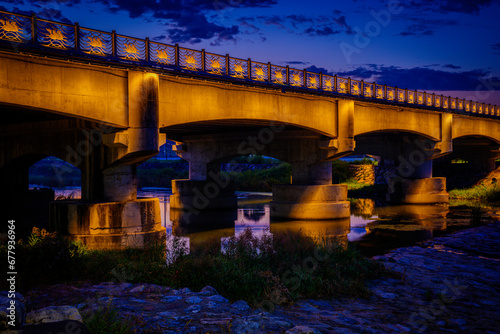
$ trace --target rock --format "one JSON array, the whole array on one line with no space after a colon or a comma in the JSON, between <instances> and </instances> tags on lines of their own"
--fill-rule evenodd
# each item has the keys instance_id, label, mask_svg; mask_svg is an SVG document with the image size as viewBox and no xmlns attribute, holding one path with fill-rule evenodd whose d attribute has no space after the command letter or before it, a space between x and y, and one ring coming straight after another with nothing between
<instances>
[{"instance_id":1,"label":"rock","mask_svg":"<svg viewBox=\"0 0 500 334\"><path fill-rule=\"evenodd\" d=\"M13 320L16 327L25 325L25 320L26 312L24 303L20 300L24 300L23 296L17 292L14 298L12 299L8 297L10 295L5 291L0 292L0 330L8 328L9 325Z\"/></svg>"},{"instance_id":2,"label":"rock","mask_svg":"<svg viewBox=\"0 0 500 334\"><path fill-rule=\"evenodd\" d=\"M144 285L140 285L140 286L135 287L128 291L131 293L133 293L142 292L145 288L145 286Z\"/></svg>"},{"instance_id":3,"label":"rock","mask_svg":"<svg viewBox=\"0 0 500 334\"><path fill-rule=\"evenodd\" d=\"M397 298L397 295L393 293L386 292L379 290L374 290L373 293L379 297L386 299L393 299Z\"/></svg>"},{"instance_id":4,"label":"rock","mask_svg":"<svg viewBox=\"0 0 500 334\"><path fill-rule=\"evenodd\" d=\"M184 288L180 290L179 289L180 293L185 294L190 294L193 292L188 288Z\"/></svg>"},{"instance_id":5,"label":"rock","mask_svg":"<svg viewBox=\"0 0 500 334\"><path fill-rule=\"evenodd\" d=\"M204 286L206 287L202 288L199 294L203 296L219 295L218 294L218 293L215 288L214 288L210 286Z\"/></svg>"},{"instance_id":6,"label":"rock","mask_svg":"<svg viewBox=\"0 0 500 334\"><path fill-rule=\"evenodd\" d=\"M229 303L229 300L220 295L216 295L208 297L209 300L214 302L221 303Z\"/></svg>"},{"instance_id":7,"label":"rock","mask_svg":"<svg viewBox=\"0 0 500 334\"><path fill-rule=\"evenodd\" d=\"M232 304L231 307L241 312L243 312L251 310L251 307L245 301L241 300Z\"/></svg>"},{"instance_id":8,"label":"rock","mask_svg":"<svg viewBox=\"0 0 500 334\"><path fill-rule=\"evenodd\" d=\"M193 297L190 297L186 299L186 303L193 304L197 304L201 302L202 302L202 298L195 296L191 296Z\"/></svg>"},{"instance_id":9,"label":"rock","mask_svg":"<svg viewBox=\"0 0 500 334\"><path fill-rule=\"evenodd\" d=\"M200 323L202 324L213 325L222 325L227 324L233 319L231 318L228 317L224 318L204 318L200 319Z\"/></svg>"},{"instance_id":10,"label":"rock","mask_svg":"<svg viewBox=\"0 0 500 334\"><path fill-rule=\"evenodd\" d=\"M168 303L172 303L177 301L182 300L182 296L166 296L162 298L162 301Z\"/></svg>"},{"instance_id":11,"label":"rock","mask_svg":"<svg viewBox=\"0 0 500 334\"><path fill-rule=\"evenodd\" d=\"M44 308L30 312L26 315L26 323L31 324L47 323L54 322L58 322L66 320L72 320L76 321L83 322L83 320L77 308L73 306L66 305L64 306L52 306Z\"/></svg>"},{"instance_id":12,"label":"rock","mask_svg":"<svg viewBox=\"0 0 500 334\"><path fill-rule=\"evenodd\" d=\"M199 305L193 305L185 309L185 312L188 313L197 313L201 311L201 306Z\"/></svg>"},{"instance_id":13,"label":"rock","mask_svg":"<svg viewBox=\"0 0 500 334\"><path fill-rule=\"evenodd\" d=\"M320 334L320 332L312 328L305 326L296 326L290 329L285 332L287 334Z\"/></svg>"}]
</instances>

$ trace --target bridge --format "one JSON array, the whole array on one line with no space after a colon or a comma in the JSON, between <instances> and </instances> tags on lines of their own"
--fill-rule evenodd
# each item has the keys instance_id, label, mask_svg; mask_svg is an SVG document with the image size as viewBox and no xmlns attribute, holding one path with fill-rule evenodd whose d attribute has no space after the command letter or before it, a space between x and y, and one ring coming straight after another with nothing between
<instances>
[{"instance_id":1,"label":"bridge","mask_svg":"<svg viewBox=\"0 0 500 334\"><path fill-rule=\"evenodd\" d=\"M47 156L55 156L77 166L82 171L82 199L78 201L58 201L50 204L50 226L91 246L104 247L147 243L149 239L162 234L158 199L137 199L136 166L156 155L159 147L167 139L175 141L174 151L189 163L189 179L172 181L171 209L184 213L186 223L199 223L196 218L200 212L236 208L234 185L220 175L220 164L241 155L262 154L292 163L292 184L274 186L271 216L278 218L305 219L327 219L348 217L350 212L346 185L332 184L331 161L352 154L372 154L395 162L399 175L388 177L388 197L393 201L405 203L436 203L448 201L445 178L432 176L432 160L446 155L471 161L484 170L493 169L500 154L500 110L498 106L292 68L185 48L82 27L8 12L0 12L0 179L2 186L2 218L23 217L28 197L37 204L47 193L28 190L28 169L33 163Z\"/></svg>"}]
</instances>

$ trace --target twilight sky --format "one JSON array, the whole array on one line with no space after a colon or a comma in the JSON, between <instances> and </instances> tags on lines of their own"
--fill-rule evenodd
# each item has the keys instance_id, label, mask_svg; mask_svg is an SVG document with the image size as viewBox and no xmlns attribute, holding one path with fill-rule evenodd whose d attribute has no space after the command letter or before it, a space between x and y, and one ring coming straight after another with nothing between
<instances>
[{"instance_id":1,"label":"twilight sky","mask_svg":"<svg viewBox=\"0 0 500 334\"><path fill-rule=\"evenodd\" d=\"M430 91L500 105L500 0L342 0L299 1L295 0L127 0L123 1L113 0L2 0L0 9L22 13L35 12L39 17L66 22L78 22L81 26L107 31L116 30L119 34L142 38L149 37L153 40L223 54L298 68L309 68L393 86Z\"/></svg>"}]
</instances>

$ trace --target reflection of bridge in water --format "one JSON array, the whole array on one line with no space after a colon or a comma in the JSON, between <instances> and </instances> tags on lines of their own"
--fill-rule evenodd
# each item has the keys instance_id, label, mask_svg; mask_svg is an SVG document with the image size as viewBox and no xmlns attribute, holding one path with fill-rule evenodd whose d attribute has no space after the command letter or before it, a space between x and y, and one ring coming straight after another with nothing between
<instances>
[{"instance_id":1,"label":"reflection of bridge in water","mask_svg":"<svg viewBox=\"0 0 500 334\"><path fill-rule=\"evenodd\" d=\"M462 158L485 170L493 168L500 151L500 108L492 105L274 65L165 44L12 13L0 12L0 179L2 191L1 203L10 209L1 213L4 220L15 219L21 224L29 224L26 214L27 198L39 203L38 193L30 194L28 188L28 167L47 156L59 157L81 169L82 200L53 203L50 207L50 227L97 248L148 242L149 238L163 234L158 199L137 199L137 165L156 155L159 147L167 138L176 142L175 152L189 163L189 179L172 181L171 207L189 214L190 223L202 223L200 213L208 214L227 209L227 221L235 220L236 197L233 184L220 176L220 164L242 155L259 154L274 157L291 164L292 174L291 184L274 186L270 215L274 217L288 219L325 219L350 217L346 186L332 184L331 161L350 154L372 154L396 163L399 175L389 177L389 199L405 203L428 203L447 202L446 179L432 176L433 160L441 157Z\"/></svg>"},{"instance_id":2,"label":"reflection of bridge in water","mask_svg":"<svg viewBox=\"0 0 500 334\"><path fill-rule=\"evenodd\" d=\"M167 224L168 246L172 245L174 240L178 243L184 243L184 251L188 253L213 239L220 240L221 250L225 250L227 243L239 237L249 229L253 237L260 239L265 236L272 238L275 233L299 232L315 238L334 238L342 242L356 242L362 247L369 247L368 251L376 251L384 247L392 248L396 245L406 245L432 238L435 231L444 231L447 227L447 215L449 211L448 205L397 205L385 207L375 207L373 199L358 199L353 202L351 218L328 220L286 220L274 221L271 216L270 205L266 203L255 204L250 206L244 205L237 209L237 219L223 228L208 230L204 228L200 229L172 228L172 226L179 226L179 222L174 221Z\"/></svg>"}]
</instances>

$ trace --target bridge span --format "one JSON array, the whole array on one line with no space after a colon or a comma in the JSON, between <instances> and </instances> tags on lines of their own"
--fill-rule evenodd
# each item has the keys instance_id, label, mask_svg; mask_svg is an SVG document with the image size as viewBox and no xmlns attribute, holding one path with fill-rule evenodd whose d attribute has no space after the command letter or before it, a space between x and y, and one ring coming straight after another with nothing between
<instances>
[{"instance_id":1,"label":"bridge span","mask_svg":"<svg viewBox=\"0 0 500 334\"><path fill-rule=\"evenodd\" d=\"M408 204L448 202L446 179L432 176L432 160L447 155L455 155L475 163L485 170L494 168L496 159L500 156L500 110L497 106L327 75L213 54L94 30L0 11L0 179L2 186L2 216L22 215L23 208L15 204L28 197L36 199L40 194L28 193L28 169L33 163L47 156L55 156L72 164L82 170L82 200L52 203L50 207L50 226L96 247L115 247L119 245L144 244L152 237L164 233L160 220L158 199L137 199L136 166L155 155L167 138L176 142L174 149L178 155L189 162L189 179L172 181L171 209L187 212L193 224L199 212L235 208L234 184L220 176L220 164L240 155L261 154L289 162L293 168L291 184L274 186L271 213L276 218L309 219L327 219L348 217L350 212L346 186L333 184L331 161L352 154L372 154L395 162L399 173L389 178L388 198Z\"/></svg>"}]
</instances>

